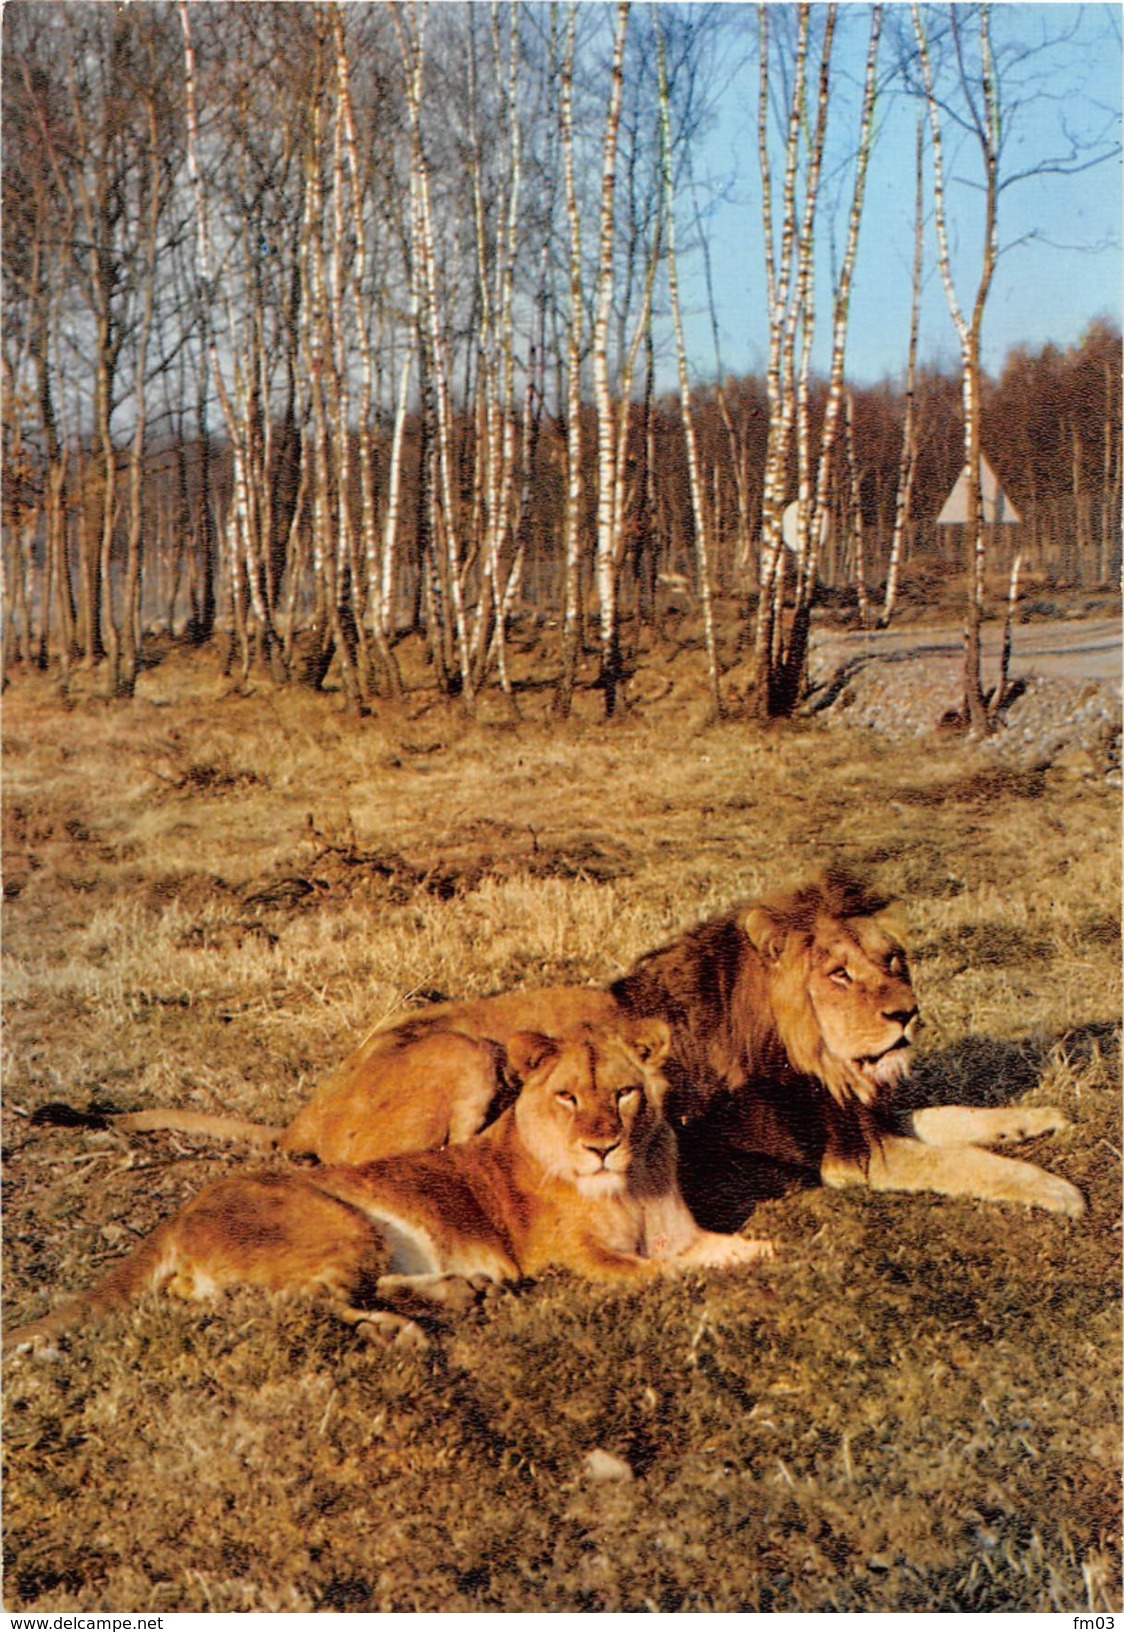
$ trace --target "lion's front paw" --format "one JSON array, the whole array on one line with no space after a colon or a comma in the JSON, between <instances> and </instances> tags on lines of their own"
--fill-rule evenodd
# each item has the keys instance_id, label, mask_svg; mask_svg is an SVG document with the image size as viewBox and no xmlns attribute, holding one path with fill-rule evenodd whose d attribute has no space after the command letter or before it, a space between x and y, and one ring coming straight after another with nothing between
<instances>
[{"instance_id":1,"label":"lion's front paw","mask_svg":"<svg viewBox=\"0 0 1124 1632\"><path fill-rule=\"evenodd\" d=\"M996 1134L996 1143L1014 1143L1029 1140L1044 1134L1061 1131L1071 1126L1070 1119L1057 1107L1016 1107L1009 1112L1007 1122L999 1127Z\"/></svg>"},{"instance_id":2,"label":"lion's front paw","mask_svg":"<svg viewBox=\"0 0 1124 1632\"><path fill-rule=\"evenodd\" d=\"M1087 1210L1087 1203L1081 1191L1068 1181L1054 1174L1044 1172L1034 1188L1034 1192L1028 1199L1030 1204L1075 1219L1083 1217Z\"/></svg>"},{"instance_id":3,"label":"lion's front paw","mask_svg":"<svg viewBox=\"0 0 1124 1632\"><path fill-rule=\"evenodd\" d=\"M948 1147L960 1145L990 1146L1015 1144L1046 1134L1060 1131L1070 1126L1069 1118L1057 1107L1016 1106L987 1108L945 1105L920 1108L912 1114L912 1130L915 1137L927 1145Z\"/></svg>"}]
</instances>

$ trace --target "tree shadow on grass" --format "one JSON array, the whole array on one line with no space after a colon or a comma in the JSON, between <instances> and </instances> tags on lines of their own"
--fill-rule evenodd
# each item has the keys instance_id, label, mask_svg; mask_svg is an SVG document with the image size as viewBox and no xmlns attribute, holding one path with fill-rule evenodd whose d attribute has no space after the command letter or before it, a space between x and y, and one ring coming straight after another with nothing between
<instances>
[{"instance_id":1,"label":"tree shadow on grass","mask_svg":"<svg viewBox=\"0 0 1124 1632\"><path fill-rule=\"evenodd\" d=\"M1118 1024L1104 1020L1053 1035L1041 1034L1011 1042L973 1035L919 1060L910 1079L894 1091L891 1126L915 1110L932 1105L959 1105L976 1108L990 1108L1013 1104L1034 1089L1050 1066L1065 1061L1077 1068L1097 1056L1114 1058L1120 1045ZM726 1233L738 1231L760 1203L821 1183L813 1166L794 1166L738 1147L737 1135L742 1119L735 1112L719 1109L704 1120L679 1131L681 1184L689 1207L701 1226ZM779 1124L800 1114L795 1106L777 1106ZM803 1131L808 1150L816 1150L816 1134L811 1125Z\"/></svg>"},{"instance_id":2,"label":"tree shadow on grass","mask_svg":"<svg viewBox=\"0 0 1124 1632\"><path fill-rule=\"evenodd\" d=\"M1117 1022L1103 1021L1072 1028L1053 1036L1043 1033L1013 1041L973 1035L917 1060L911 1077L894 1092L894 1109L902 1114L928 1106L945 1104L987 1108L1011 1104L1032 1090L1050 1065L1065 1060L1078 1067L1097 1055L1115 1055L1119 1047L1119 1026Z\"/></svg>"}]
</instances>

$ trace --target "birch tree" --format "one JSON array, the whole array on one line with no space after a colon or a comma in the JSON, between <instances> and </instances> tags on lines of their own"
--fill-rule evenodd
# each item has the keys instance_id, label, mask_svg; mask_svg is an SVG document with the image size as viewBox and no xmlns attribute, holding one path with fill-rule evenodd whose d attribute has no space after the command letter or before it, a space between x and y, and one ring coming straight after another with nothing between
<instances>
[{"instance_id":1,"label":"birch tree","mask_svg":"<svg viewBox=\"0 0 1124 1632\"><path fill-rule=\"evenodd\" d=\"M476 450L481 509L483 572L471 644L475 683L482 683L489 658L495 660L502 690L514 707L507 665L505 630L510 586L503 572L504 546L513 535L514 477L518 447L515 401L514 299L522 162L518 88L519 46L516 8L509 7L505 65L498 3L491 11L491 67L495 115L490 121L490 149L498 162L491 213L485 204L474 12L470 12L469 89L470 147L478 291L478 380L482 434ZM488 232L489 213L495 214L495 232Z\"/></svg>"},{"instance_id":2,"label":"birch tree","mask_svg":"<svg viewBox=\"0 0 1124 1632\"><path fill-rule=\"evenodd\" d=\"M143 138L145 163L137 199L143 226L139 272L141 304L135 340L133 434L129 458L127 539L122 601L122 622L116 671L111 674L111 689L116 696L134 695L142 646L142 607L144 507L143 480L147 430L148 358L155 317L161 219L170 179L171 154L165 149L163 125L157 103L161 74L142 75L145 130ZM113 586L108 580L103 589L109 620L113 620ZM150 63L155 65L156 54L149 39Z\"/></svg>"},{"instance_id":3,"label":"birch tree","mask_svg":"<svg viewBox=\"0 0 1124 1632\"><path fill-rule=\"evenodd\" d=\"M425 14L411 1L408 7L395 0L393 14L400 45L411 142L410 191L414 232L413 243L421 322L420 342L425 360L432 422L436 440L435 459L439 485L432 511L444 536L446 577L451 602L459 688L470 711L475 703L475 687L471 668L464 598L454 460L452 416L447 355L436 264L436 248L429 173L422 128Z\"/></svg>"},{"instance_id":4,"label":"birch tree","mask_svg":"<svg viewBox=\"0 0 1124 1632\"><path fill-rule=\"evenodd\" d=\"M60 310L68 285L75 212L70 196L56 186L51 157L57 145L55 87L43 60L50 46L26 30L26 16L11 9L5 19L6 93L3 187L5 230L3 237L4 465L3 497L9 546L16 547L28 492L41 497L45 534L46 577L39 659L45 663L52 648L52 622L63 688L68 684L71 659L77 655L75 609L67 545L68 451L60 420L57 350L61 323ZM43 469L38 481L27 442L41 446ZM9 580L9 596L17 586Z\"/></svg>"},{"instance_id":5,"label":"birch tree","mask_svg":"<svg viewBox=\"0 0 1124 1632\"><path fill-rule=\"evenodd\" d=\"M1000 245L998 229L1001 199L1008 190L1030 179L1069 177L1116 158L1120 152L1115 123L1105 124L1102 110L1064 107L1062 115L1054 114L1055 92L1041 89L1044 68L1056 75L1069 42L1064 29L1052 36L1043 31L1033 46L1016 37L998 54L993 43L992 7L956 5L923 11L917 0L910 0L913 51L905 63L907 85L921 96L927 117L933 160L933 209L939 269L960 352L964 466L967 488L967 602L965 636L964 713L971 731L978 736L992 727L999 692L995 687L988 707L981 678L980 639L988 539L979 487L982 393L981 339L986 309L999 257L1015 244ZM965 176L978 203L979 269L969 298L960 299L952 266L948 205L949 165L944 138L947 131L959 138L959 153L975 156L971 174ZM1033 128L1035 142L1025 169L1017 168L1018 137ZM1004 7L995 16L1006 21Z\"/></svg>"},{"instance_id":6,"label":"birch tree","mask_svg":"<svg viewBox=\"0 0 1124 1632\"><path fill-rule=\"evenodd\" d=\"M818 456L814 502L810 506L805 473L801 469L799 546L797 553L795 602L781 669L779 693L774 691L774 705L780 713L791 713L801 698L806 681L808 631L822 545L828 533L832 503L832 480L844 388L844 370L851 294L860 233L873 132L882 8L876 4L872 9L864 78L853 186L844 251L833 297L830 373ZM801 438L806 437L806 403L799 403ZM825 38L824 55L830 51L830 38ZM827 96L821 76L821 97ZM807 365L802 368L802 389Z\"/></svg>"},{"instance_id":7,"label":"birch tree","mask_svg":"<svg viewBox=\"0 0 1124 1632\"><path fill-rule=\"evenodd\" d=\"M581 528L583 503L581 366L582 346L582 244L581 221L575 176L573 106L575 37L578 10L576 0L570 1L559 73L560 146L567 228L568 307L566 320L565 397L565 492L563 530L563 563L562 666L557 698L557 710L563 718L569 716L576 677L581 630Z\"/></svg>"},{"instance_id":8,"label":"birch tree","mask_svg":"<svg viewBox=\"0 0 1124 1632\"><path fill-rule=\"evenodd\" d=\"M810 356L815 321L814 262L818 194L824 154L829 103L831 56L838 8L826 7L819 59L815 112L802 171L804 198L798 206L796 183L800 172L801 130L807 128L806 83L811 8L804 4L798 10L792 91L788 103L779 253L775 248L768 124L769 102L769 32L765 6L759 7L760 71L758 102L758 146L762 179L770 334L768 385L770 419L763 501L760 591L755 637L755 710L762 717L791 714L801 697L806 679L808 631L821 551L834 505L833 475L844 386L844 364L851 294L873 132L882 8L872 8L845 247L833 294L830 371L813 488L810 425ZM786 562L780 526L793 432L796 439L797 489L793 611L785 627Z\"/></svg>"},{"instance_id":9,"label":"birch tree","mask_svg":"<svg viewBox=\"0 0 1124 1632\"><path fill-rule=\"evenodd\" d=\"M702 608L712 709L716 719L722 711L710 581L709 523L697 443L680 300L676 244L675 197L672 169L672 133L664 35L661 27L657 35L658 81L661 167L663 188L668 287L674 330L680 405L690 483L699 597Z\"/></svg>"},{"instance_id":10,"label":"birch tree","mask_svg":"<svg viewBox=\"0 0 1124 1632\"><path fill-rule=\"evenodd\" d=\"M865 630L870 625L870 612L866 576L866 555L861 485L862 473L856 453L854 431L854 404L853 391L847 390L845 400L845 435L847 478L847 492L844 512L848 518L848 532L851 544L852 572L857 594L860 627Z\"/></svg>"},{"instance_id":11,"label":"birch tree","mask_svg":"<svg viewBox=\"0 0 1124 1632\"><path fill-rule=\"evenodd\" d=\"M905 413L895 498L895 511L882 610L878 625L885 628L891 620L896 604L906 532L910 519L913 489L917 463L917 362L924 249L923 118L919 118L916 137L914 242L911 284L911 306L905 382Z\"/></svg>"},{"instance_id":12,"label":"birch tree","mask_svg":"<svg viewBox=\"0 0 1124 1632\"><path fill-rule=\"evenodd\" d=\"M220 354L212 298L220 281L215 276L211 236L211 212L199 154L196 54L188 0L180 0L179 11L183 36L187 166L196 215L198 308L206 308L205 345L209 376L217 394L232 455L233 493L227 520L227 539L235 629L240 646L243 679L249 672L251 657L245 598L247 590L264 654L275 666L282 652L268 605L261 531L261 497L266 485L261 441L254 431L257 417L268 425L267 371L270 361L265 334L253 308L239 314L229 278L222 280L222 303L225 313L225 332L234 354L228 364ZM260 244L243 219L240 234L242 259L252 284Z\"/></svg>"},{"instance_id":13,"label":"birch tree","mask_svg":"<svg viewBox=\"0 0 1124 1632\"><path fill-rule=\"evenodd\" d=\"M949 21L969 123L978 145L983 176L984 220L980 267L970 313L960 303L952 271L946 204L942 109L936 91L927 33L917 0L911 0L911 11L929 125L933 164L933 204L940 274L959 343L962 374L963 437L967 492L968 595L965 632L964 709L972 733L983 734L990 728L981 675L981 637L986 545L980 485L980 346L982 325L998 254L999 149L1000 145L999 95L992 52L988 5L980 5L977 14L979 76L976 84L969 81L962 24L956 6L949 7Z\"/></svg>"},{"instance_id":14,"label":"birch tree","mask_svg":"<svg viewBox=\"0 0 1124 1632\"><path fill-rule=\"evenodd\" d=\"M369 632L376 662L391 697L401 692L401 675L387 637L388 611L386 603L392 593L393 579L382 558L383 549L392 549L395 536L394 522L380 539L375 491L375 450L371 425L375 402L375 370L367 314L368 293L365 204L357 141L343 9L337 0L331 11L336 57L339 138L346 154L347 192L337 200L337 243L341 248L349 226L354 258L351 286L354 305L354 326L360 361L360 395L357 414L361 512L362 572L358 555L352 562L357 594L357 639L365 646ZM392 480L397 485L400 441L391 453L394 461ZM341 349L340 370L347 370L350 361ZM349 224L342 219L345 205L349 207Z\"/></svg>"},{"instance_id":15,"label":"birch tree","mask_svg":"<svg viewBox=\"0 0 1124 1632\"><path fill-rule=\"evenodd\" d=\"M794 425L798 433L799 571L803 573L811 521L807 405L807 390L814 319L814 267L815 223L827 122L830 62L837 7L827 7L819 68L815 121L808 139L802 206L797 197L802 131L807 127L806 81L812 7L806 3L799 5L785 148L780 247L776 250L768 134L769 88L769 50L768 7L762 3L758 10L760 63L758 103L758 147L761 178L770 338L767 377L769 433L763 489L762 538L759 600L755 636L755 708L763 718L787 711L782 679L786 665L783 622L786 564L781 530ZM801 361L797 378L796 339L802 333Z\"/></svg>"},{"instance_id":16,"label":"birch tree","mask_svg":"<svg viewBox=\"0 0 1124 1632\"><path fill-rule=\"evenodd\" d=\"M771 704L778 624L776 607L783 604L783 543L781 526L786 494L789 446L794 406L789 336L794 337L799 304L793 300L797 238L796 186L802 124L804 120L811 9L807 3L799 5L784 155L780 242L777 246L769 142L770 36L768 6L758 4L759 79L758 84L757 140L762 189L762 214L769 338L766 384L769 412L769 424L763 481L759 591L754 650L756 710L764 718L773 712Z\"/></svg>"},{"instance_id":17,"label":"birch tree","mask_svg":"<svg viewBox=\"0 0 1124 1632\"><path fill-rule=\"evenodd\" d=\"M596 566L600 628L601 676L607 718L614 714L620 674L620 653L616 603L617 485L617 438L609 371L609 329L613 291L614 212L617 148L623 86L623 58L630 7L629 0L619 0L616 6L609 95L603 137L597 273L592 340L592 361L598 437L597 448L598 486ZM622 409L627 414L627 397Z\"/></svg>"}]
</instances>

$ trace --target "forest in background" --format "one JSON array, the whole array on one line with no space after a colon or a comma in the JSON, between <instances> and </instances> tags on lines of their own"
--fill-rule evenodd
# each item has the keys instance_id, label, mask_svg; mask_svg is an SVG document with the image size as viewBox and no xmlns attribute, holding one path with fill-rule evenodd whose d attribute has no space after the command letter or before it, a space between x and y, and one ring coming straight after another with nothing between
<instances>
[{"instance_id":1,"label":"forest in background","mask_svg":"<svg viewBox=\"0 0 1124 1632\"><path fill-rule=\"evenodd\" d=\"M985 577L1037 573L1057 584L1105 586L1120 574L1121 335L1109 320L1094 322L1076 347L1013 350L995 380L982 374L978 341L996 241L989 222L975 309L956 321L960 365L918 362L915 312L901 379L852 387L844 369L848 308L878 96L894 91L919 101L914 279L948 273L941 137L958 123L978 145L987 200L1003 190L1002 118L1019 59L996 49L986 6L861 8L870 30L862 101L833 54L838 7L148 5L134 9L13 3L4 13L4 545L6 663L104 667L109 695L131 696L154 628L202 645L222 629L224 662L321 686L331 670L358 711L401 686L395 646L407 631L424 635L436 685L471 704L484 684L511 690L505 646L513 618L537 613L565 714L582 654L592 646L611 714L630 620L649 621L668 596L687 595L703 611L716 711L722 707L711 598L732 598L757 649L762 713L789 713L803 685L807 619L826 585L868 625L891 618L902 577L967 575L969 616L982 616ZM769 368L760 379L687 365L678 259L710 257L693 149L712 112L720 70L736 46L757 91L764 264L745 268L770 288ZM1023 520L1018 528L989 529L977 492L967 529L934 525L970 449L984 451ZM822 177L829 162L851 187L850 208L830 221ZM833 332L829 373L810 367L818 300ZM781 514L798 497L798 537L782 548ZM830 232L833 262L827 288L816 250Z\"/></svg>"}]
</instances>

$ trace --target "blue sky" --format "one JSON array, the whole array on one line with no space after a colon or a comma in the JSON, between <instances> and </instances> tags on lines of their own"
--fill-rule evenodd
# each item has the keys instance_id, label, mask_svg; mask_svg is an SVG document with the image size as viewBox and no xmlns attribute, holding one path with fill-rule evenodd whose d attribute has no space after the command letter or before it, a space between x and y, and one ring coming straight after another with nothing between
<instances>
[{"instance_id":1,"label":"blue sky","mask_svg":"<svg viewBox=\"0 0 1124 1632\"><path fill-rule=\"evenodd\" d=\"M1097 315L1121 321L1121 172L1116 157L1082 174L1033 176L1003 192L998 238L1004 246L984 319L984 365L996 372L1012 345L1072 344ZM1065 152L1070 138L1115 142L1119 137L1121 82L1120 8L1106 5L998 4L992 10L992 32L1013 109L1005 132L1008 175ZM723 199L710 216L709 233L724 369L737 373L762 371L767 343L755 121L757 86L753 12L739 10L740 27L750 48L745 65L726 90L696 167L722 185ZM879 131L869 173L848 340L848 375L858 383L902 375L908 335L914 203L914 146L918 104L889 91L878 100ZM953 178L948 187L954 265L961 304L970 311L980 267L980 216L971 182L980 175L973 151L947 133L946 164ZM856 128L858 93L869 23L867 6L843 6L834 60L839 74L838 158ZM937 268L931 217L926 228L926 284L922 309L920 359L957 364L956 336ZM700 378L714 376L714 351L697 265L688 341ZM826 367L831 268L825 251L818 276L818 367ZM908 23L908 9L889 5L881 61L889 67L892 29ZM841 246L851 180L828 182L843 197L833 231ZM1017 47L1026 53L1018 64L1010 59ZM933 173L926 155L926 189Z\"/></svg>"}]
</instances>

